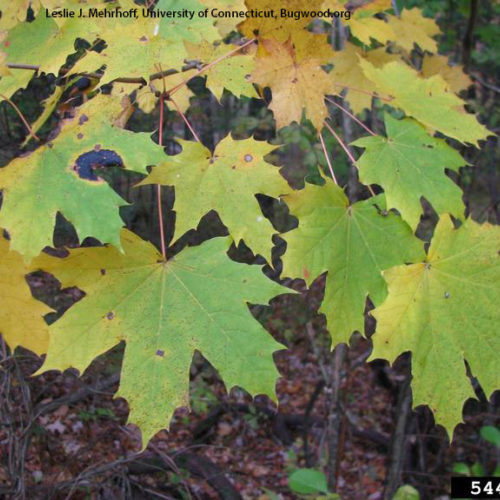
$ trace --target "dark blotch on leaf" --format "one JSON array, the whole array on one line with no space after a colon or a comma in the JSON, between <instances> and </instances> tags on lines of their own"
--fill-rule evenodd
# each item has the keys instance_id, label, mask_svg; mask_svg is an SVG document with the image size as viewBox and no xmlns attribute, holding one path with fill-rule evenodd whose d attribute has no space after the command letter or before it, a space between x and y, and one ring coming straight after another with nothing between
<instances>
[{"instance_id":1,"label":"dark blotch on leaf","mask_svg":"<svg viewBox=\"0 0 500 500\"><path fill-rule=\"evenodd\" d=\"M162 350L158 349L156 352L156 355L162 357L164 357L165 352Z\"/></svg>"},{"instance_id":2,"label":"dark blotch on leaf","mask_svg":"<svg viewBox=\"0 0 500 500\"><path fill-rule=\"evenodd\" d=\"M75 170L80 178L92 181L98 181L99 179L94 171L95 168L104 167L123 166L121 159L114 151L108 150L101 150L97 151L93 151L82 155L77 159Z\"/></svg>"},{"instance_id":3,"label":"dark blotch on leaf","mask_svg":"<svg viewBox=\"0 0 500 500\"><path fill-rule=\"evenodd\" d=\"M115 316L113 312L111 311L107 313L106 317L108 320L112 320Z\"/></svg>"},{"instance_id":4,"label":"dark blotch on leaf","mask_svg":"<svg viewBox=\"0 0 500 500\"><path fill-rule=\"evenodd\" d=\"M100 271L101 275L105 275L106 273L106 269L101 269Z\"/></svg>"},{"instance_id":5,"label":"dark blotch on leaf","mask_svg":"<svg viewBox=\"0 0 500 500\"><path fill-rule=\"evenodd\" d=\"M84 136L82 133L78 133L77 136L77 138L81 140Z\"/></svg>"},{"instance_id":6,"label":"dark blotch on leaf","mask_svg":"<svg viewBox=\"0 0 500 500\"><path fill-rule=\"evenodd\" d=\"M247 154L244 156L244 160L247 162L251 162L253 160L253 156L249 154Z\"/></svg>"},{"instance_id":7,"label":"dark blotch on leaf","mask_svg":"<svg viewBox=\"0 0 500 500\"><path fill-rule=\"evenodd\" d=\"M88 117L84 114L82 114L79 119L78 123L80 124L78 125L81 125L87 121L88 121Z\"/></svg>"}]
</instances>

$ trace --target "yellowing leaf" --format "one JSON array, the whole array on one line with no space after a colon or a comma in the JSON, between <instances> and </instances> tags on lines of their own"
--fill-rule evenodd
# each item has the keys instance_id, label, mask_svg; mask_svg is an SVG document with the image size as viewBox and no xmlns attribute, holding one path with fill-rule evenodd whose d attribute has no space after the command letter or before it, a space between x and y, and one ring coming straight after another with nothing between
<instances>
[{"instance_id":1,"label":"yellowing leaf","mask_svg":"<svg viewBox=\"0 0 500 500\"><path fill-rule=\"evenodd\" d=\"M346 3L338 0L325 0L323 3L323 9L329 8L333 11L345 12L349 10L352 14L348 21L344 21L349 28L353 36L368 46L371 44L371 38L385 44L390 40L394 39L395 35L391 26L383 20L371 16L392 8L390 0L370 1L360 6L353 7L344 5Z\"/></svg>"},{"instance_id":2,"label":"yellowing leaf","mask_svg":"<svg viewBox=\"0 0 500 500\"><path fill-rule=\"evenodd\" d=\"M412 351L412 382L414 407L425 404L431 408L437 422L444 426L451 435L456 424L462 420L462 408L466 399L475 396L466 373L464 358L487 396L500 387L500 372L498 368L498 353L500 349L498 330L500 319L500 264L499 260L500 228L486 224L481 226L469 219L458 229L454 229L451 219L445 215L438 224L425 263L396 267L383 273L389 288L387 300L372 312L377 321L377 329L373 337L374 349L371 359L384 358L392 362L400 353Z\"/></svg>"},{"instance_id":3,"label":"yellowing leaf","mask_svg":"<svg viewBox=\"0 0 500 500\"><path fill-rule=\"evenodd\" d=\"M0 188L3 192L3 202L0 212L0 225L8 230L11 237L11 248L21 253L28 262L46 246L52 245L52 234L58 211L74 225L80 240L92 236L104 242L111 242L119 246L119 232L123 224L119 215L119 206L127 204L105 182L98 178L88 163L78 168L74 165L79 156L86 152L96 150L113 150L120 156L127 169L146 173L146 166L158 163L165 157L162 148L154 144L147 133L135 133L118 128L107 121L108 116L117 117L122 108L113 97L100 95L79 108L78 115L66 125L53 141L40 147L25 157L18 157L0 171ZM103 114L97 113L98 107Z\"/></svg>"},{"instance_id":4,"label":"yellowing leaf","mask_svg":"<svg viewBox=\"0 0 500 500\"><path fill-rule=\"evenodd\" d=\"M48 345L48 327L42 316L52 311L49 307L33 298L29 287L26 281L25 275L30 272L25 265L21 256L16 251L9 251L9 243L0 233L0 333L12 351L20 345L38 354L45 353Z\"/></svg>"},{"instance_id":5,"label":"yellowing leaf","mask_svg":"<svg viewBox=\"0 0 500 500\"><path fill-rule=\"evenodd\" d=\"M400 17L394 16L390 16L389 20L389 24L395 35L393 39L398 45L409 51L413 50L414 44L418 45L421 49L433 53L437 52L437 44L433 37L441 32L435 21L423 16L420 9L414 8L412 9L402 9Z\"/></svg>"},{"instance_id":6,"label":"yellowing leaf","mask_svg":"<svg viewBox=\"0 0 500 500\"><path fill-rule=\"evenodd\" d=\"M463 101L453 93L447 90L448 86L441 76L435 75L425 80L419 77L417 72L403 63L399 62L390 62L381 68L377 68L364 59L359 61L367 78L373 82L382 96L392 97L390 104L401 109L408 115L413 117L432 130L438 130L444 134L460 141L475 144L481 139L485 139L491 133L477 121L474 115L466 112Z\"/></svg>"},{"instance_id":7,"label":"yellowing leaf","mask_svg":"<svg viewBox=\"0 0 500 500\"><path fill-rule=\"evenodd\" d=\"M146 113L151 113L155 107L157 102L157 98L152 90L149 86L144 86L137 90L136 94L135 101L140 109Z\"/></svg>"},{"instance_id":8,"label":"yellowing leaf","mask_svg":"<svg viewBox=\"0 0 500 500\"><path fill-rule=\"evenodd\" d=\"M361 182L368 184L380 184L386 193L388 207L397 209L414 230L418 224L423 210L420 201L423 195L438 213L450 212L457 217L462 217L465 208L462 202L462 191L444 172L445 167L455 171L468 164L458 152L446 144L445 140L432 138L419 123L411 119L397 120L386 114L385 119L387 137L366 137L359 139L351 144L367 149L357 163L359 169Z\"/></svg>"},{"instance_id":9,"label":"yellowing leaf","mask_svg":"<svg viewBox=\"0 0 500 500\"><path fill-rule=\"evenodd\" d=\"M332 94L336 93L330 77L321 67L320 61L314 58L305 59L297 61L291 42L279 43L273 40L264 40L259 46L259 54L256 60L256 68L252 74L252 81L263 87L269 86L272 91L272 101L268 108L273 110L278 129L294 121L300 123L304 111L315 127L321 130L324 119L328 115L324 100L325 94Z\"/></svg>"},{"instance_id":10,"label":"yellowing leaf","mask_svg":"<svg viewBox=\"0 0 500 500\"><path fill-rule=\"evenodd\" d=\"M179 141L183 148L181 154L170 156L158 166L154 168L151 173L141 184L158 184L175 186L175 195L176 225L174 240L190 229L196 228L201 218L212 209L216 210L236 244L242 239L254 252L262 255L271 262L272 235L276 232L270 222L263 216L255 195L259 193L276 198L290 190L286 181L279 173L278 168L264 161L264 157L276 148L264 142L258 142L252 139L237 141L227 137L218 144L213 154L201 144L187 141Z\"/></svg>"},{"instance_id":11,"label":"yellowing leaf","mask_svg":"<svg viewBox=\"0 0 500 500\"><path fill-rule=\"evenodd\" d=\"M275 399L274 385L278 374L271 353L282 348L250 314L247 303L267 303L273 296L289 291L267 279L258 267L234 263L225 254L229 241L225 238L214 238L197 247L186 249L166 263L155 247L126 230L122 230L123 255L111 247L71 249L68 258L60 259L44 256L36 263L40 267L55 274L64 286L79 286L88 294L50 327L51 339L43 371L54 369L63 370L71 366L83 372L94 358L105 352L121 341L125 341L126 345L118 396L127 399L130 408L129 421L139 426L142 432L144 448L154 434L168 425L175 408L188 405L190 363L196 349L218 370L228 389L236 385L244 388L252 394L266 394Z\"/></svg>"},{"instance_id":12,"label":"yellowing leaf","mask_svg":"<svg viewBox=\"0 0 500 500\"><path fill-rule=\"evenodd\" d=\"M216 16L221 13L245 12L247 10L245 4L245 0L201 0L202 4L209 7L210 11L210 15L212 15L212 9L217 9L217 12L213 12ZM231 31L236 30L241 18L229 16L222 17L216 17L214 25L218 30L222 38L229 34Z\"/></svg>"},{"instance_id":13,"label":"yellowing leaf","mask_svg":"<svg viewBox=\"0 0 500 500\"><path fill-rule=\"evenodd\" d=\"M197 59L202 61L206 64L215 63L202 75L206 75L206 86L220 102L224 90L225 88L237 97L244 95L250 97L260 98L249 80L255 65L253 55L245 54L241 52L229 57L222 59L224 56L234 50L234 46L221 45L215 46L207 43L197 44L186 43L188 53L192 59Z\"/></svg>"},{"instance_id":14,"label":"yellowing leaf","mask_svg":"<svg viewBox=\"0 0 500 500\"><path fill-rule=\"evenodd\" d=\"M375 205L384 206L385 202L383 196L355 203L351 207L342 189L332 183L328 183L323 186L307 185L305 190L296 191L284 197L291 213L299 218L299 227L281 236L287 241L287 249L283 258L283 276L304 278L308 285L321 274L327 271L325 294L320 311L325 314L333 346L340 342L348 343L353 330L364 331L364 313L367 295L376 304L381 304L387 293L381 271L398 264L418 261L424 256L422 243L413 236L411 230L399 217L392 213L385 216L379 214Z\"/></svg>"},{"instance_id":15,"label":"yellowing leaf","mask_svg":"<svg viewBox=\"0 0 500 500\"><path fill-rule=\"evenodd\" d=\"M40 13L33 22L19 24L9 31L6 41L3 45L3 49L7 54L8 63L29 64L35 64L39 66L39 71L58 74L60 68L66 61L68 55L75 52L75 41L77 37L83 38L91 42L97 37L98 28L92 19L86 19L83 23L77 18L65 20L64 24L60 26L52 19Z\"/></svg>"},{"instance_id":16,"label":"yellowing leaf","mask_svg":"<svg viewBox=\"0 0 500 500\"><path fill-rule=\"evenodd\" d=\"M247 10L257 12L269 13L273 11L275 15L266 15L247 18L242 22L238 26L239 31L249 39L258 37L261 40L274 40L283 43L295 37L299 33L313 20L309 18L294 19L293 13L302 10L311 10L311 3L307 0L287 0L286 5L277 4L274 0L246 0ZM291 16L281 17L280 13L281 7L292 13Z\"/></svg>"},{"instance_id":17,"label":"yellowing leaf","mask_svg":"<svg viewBox=\"0 0 500 500\"><path fill-rule=\"evenodd\" d=\"M378 68L391 61L400 60L399 56L395 54L389 54L382 48L366 51L359 47L347 42L344 49L336 52L333 59L334 67L330 74L334 82L336 90L340 90L343 86L347 89L346 94L346 98L353 112L357 114L361 113L365 109L371 109L372 103L372 95L374 88L374 84L365 75L359 61L362 58L370 62L374 67Z\"/></svg>"},{"instance_id":18,"label":"yellowing leaf","mask_svg":"<svg viewBox=\"0 0 500 500\"><path fill-rule=\"evenodd\" d=\"M440 55L430 55L426 54L423 60L421 71L421 75L425 78L429 78L435 75L440 75L446 82L450 90L457 93L468 88L472 83L471 79L463 71L462 66L458 65L450 66L448 63L448 58Z\"/></svg>"},{"instance_id":19,"label":"yellowing leaf","mask_svg":"<svg viewBox=\"0 0 500 500\"><path fill-rule=\"evenodd\" d=\"M393 39L395 35L391 25L380 19L372 17L364 17L359 19L353 19L349 25L353 35L366 45L370 45L372 38L384 44Z\"/></svg>"}]
</instances>

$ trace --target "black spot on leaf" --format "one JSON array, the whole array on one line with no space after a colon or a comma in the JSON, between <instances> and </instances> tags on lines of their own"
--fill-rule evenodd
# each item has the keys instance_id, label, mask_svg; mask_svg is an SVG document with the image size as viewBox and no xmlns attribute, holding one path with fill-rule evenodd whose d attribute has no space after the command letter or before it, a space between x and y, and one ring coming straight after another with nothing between
<instances>
[{"instance_id":1,"label":"black spot on leaf","mask_svg":"<svg viewBox=\"0 0 500 500\"><path fill-rule=\"evenodd\" d=\"M156 355L160 357L164 357L165 352L162 350L158 349L156 352Z\"/></svg>"},{"instance_id":2,"label":"black spot on leaf","mask_svg":"<svg viewBox=\"0 0 500 500\"><path fill-rule=\"evenodd\" d=\"M99 179L95 173L95 169L102 167L123 166L121 159L114 151L108 150L101 150L97 151L93 151L83 154L78 158L74 169L80 178L92 181L98 181Z\"/></svg>"}]
</instances>

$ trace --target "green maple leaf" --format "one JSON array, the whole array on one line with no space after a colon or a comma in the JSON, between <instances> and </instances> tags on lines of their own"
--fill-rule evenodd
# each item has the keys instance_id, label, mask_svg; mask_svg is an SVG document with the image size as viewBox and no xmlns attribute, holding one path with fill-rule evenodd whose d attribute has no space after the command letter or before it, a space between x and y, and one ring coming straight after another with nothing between
<instances>
[{"instance_id":1,"label":"green maple leaf","mask_svg":"<svg viewBox=\"0 0 500 500\"><path fill-rule=\"evenodd\" d=\"M432 130L437 130L448 136L456 139L462 142L477 145L478 140L487 138L491 133L488 129L479 123L474 115L466 112L463 101L452 92L448 91L448 84L439 74L426 79L420 78L418 72L400 61L393 61L380 68L376 68L368 60L360 59L360 64L367 78L373 82L382 96L393 99L388 104L400 108L408 115L413 117Z\"/></svg>"},{"instance_id":2,"label":"green maple leaf","mask_svg":"<svg viewBox=\"0 0 500 500\"><path fill-rule=\"evenodd\" d=\"M350 205L342 189L330 182L323 186L307 185L304 190L294 192L284 198L292 214L299 218L299 227L282 236L287 242L287 249L283 257L283 276L304 278L309 286L315 278L327 271L325 294L320 310L325 314L333 345L342 342L348 343L353 330L364 331L364 312L368 294L374 304L380 304L388 294L381 271L395 265L419 260L424 256L422 243L414 237L409 227L395 214L380 215L375 205L384 208L385 203L383 195Z\"/></svg>"},{"instance_id":3,"label":"green maple leaf","mask_svg":"<svg viewBox=\"0 0 500 500\"><path fill-rule=\"evenodd\" d=\"M463 216L464 206L462 200L462 191L444 172L445 167L455 171L468 164L460 155L443 140L431 137L419 123L411 119L396 120L386 113L385 122L387 137L364 137L351 144L367 149L357 162L361 182L368 184L379 184L384 188L389 208L397 208L405 220L415 229L419 222L422 211L420 200L423 195L438 213L448 212L458 217Z\"/></svg>"},{"instance_id":4,"label":"green maple leaf","mask_svg":"<svg viewBox=\"0 0 500 500\"><path fill-rule=\"evenodd\" d=\"M60 68L66 61L68 55L75 52L75 38L84 38L92 42L98 34L98 26L91 19L87 19L83 22L77 18L64 20L60 26L53 18L47 18L44 12L39 14L33 22L25 22L17 24L8 34L6 41L2 45L2 49L7 55L7 62L21 64L36 64L41 72L58 74ZM25 70L22 74L26 77L34 72L29 73Z\"/></svg>"},{"instance_id":5,"label":"green maple leaf","mask_svg":"<svg viewBox=\"0 0 500 500\"><path fill-rule=\"evenodd\" d=\"M275 398L274 385L278 375L271 353L282 348L250 314L247 303L266 303L275 295L291 291L267 279L258 267L235 263L227 257L228 238L215 238L195 247L186 249L166 262L153 246L127 230L122 230L123 255L112 247L83 248L72 250L66 259L57 259L44 254L33 265L55 274L64 286L78 286L88 294L49 328L51 337L47 357L42 370L74 368L83 371L98 356L124 340L126 345L118 396L126 398L130 407L129 421L139 426L142 432L144 446L155 433L167 426L175 409L188 404L190 364L195 350L200 351L219 372L228 389L236 385L243 387L252 394L265 394Z\"/></svg>"},{"instance_id":6,"label":"green maple leaf","mask_svg":"<svg viewBox=\"0 0 500 500\"><path fill-rule=\"evenodd\" d=\"M157 184L175 186L175 199L176 221L174 240L190 229L196 228L201 218L212 209L217 211L222 220L236 244L242 239L254 252L260 254L270 261L272 244L272 235L276 232L270 222L262 214L255 194L260 193L276 198L290 190L286 181L279 173L278 168L268 163L263 158L277 147L251 139L236 141L228 136L217 145L213 154L201 144L188 141L178 141L184 149L179 155L169 156L159 165L153 169L151 174L140 184Z\"/></svg>"},{"instance_id":7,"label":"green maple leaf","mask_svg":"<svg viewBox=\"0 0 500 500\"><path fill-rule=\"evenodd\" d=\"M78 171L75 164L79 156L88 151L99 149L116 151L128 170L146 173L146 166L161 162L164 156L162 148L154 144L147 133L135 133L113 126L108 120L109 115L114 116L122 108L114 97L100 95L80 108L76 117L66 125L53 141L40 147L25 157L18 157L0 171L0 188L3 192L3 202L0 212L0 225L9 231L11 238L11 248L19 252L28 262L45 247L51 245L57 211L73 224L80 240L92 236L102 241L120 245L120 229L124 225L119 215L119 207L127 204L106 182L98 178L91 172Z\"/></svg>"},{"instance_id":8,"label":"green maple leaf","mask_svg":"<svg viewBox=\"0 0 500 500\"><path fill-rule=\"evenodd\" d=\"M182 68L188 55L185 42L199 43L205 41L212 42L220 38L213 19L209 16L205 18L197 15L204 7L196 0L183 0L182 5L172 0L160 0L153 11L174 11L179 12L185 9L193 10L196 14L193 19L177 17L173 18L142 18L142 9L138 10L139 19L123 20L117 25L108 23L100 31L100 37L106 41L108 47L101 53L89 52L77 64L73 70L75 72L91 72L106 64L105 74L101 80L101 84L107 83L119 77L140 77L148 81L150 75L159 71Z\"/></svg>"},{"instance_id":9,"label":"green maple leaf","mask_svg":"<svg viewBox=\"0 0 500 500\"><path fill-rule=\"evenodd\" d=\"M400 353L412 351L413 397L414 406L426 404L433 410L437 422L441 424L452 434L454 426L462 420L462 407L465 399L475 396L465 370L464 358L468 363L472 373L478 380L487 396L500 387L500 372L498 368L498 353L500 349L498 326L500 319L500 262L499 258L500 240L500 228L488 224L480 225L468 219L459 229L455 229L449 216L444 216L438 223L428 253L426 262L393 268L384 272L389 292L386 301L372 312L377 321L377 329L373 337L374 349L371 359L384 358L392 362Z\"/></svg>"}]
</instances>

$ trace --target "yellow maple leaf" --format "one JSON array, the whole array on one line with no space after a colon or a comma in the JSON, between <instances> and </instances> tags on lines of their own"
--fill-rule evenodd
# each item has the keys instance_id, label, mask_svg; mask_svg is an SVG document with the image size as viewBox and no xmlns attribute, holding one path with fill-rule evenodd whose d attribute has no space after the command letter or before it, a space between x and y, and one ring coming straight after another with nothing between
<instances>
[{"instance_id":1,"label":"yellow maple leaf","mask_svg":"<svg viewBox=\"0 0 500 500\"><path fill-rule=\"evenodd\" d=\"M336 93L330 77L322 68L319 60L312 58L298 61L291 40L282 43L269 39L261 42L256 60L256 68L252 75L251 80L262 87L270 87L272 91L272 101L269 106L273 111L278 128L285 126L294 121L301 123L303 111L316 128L322 128L322 124L327 115L327 110L324 100L324 95Z\"/></svg>"},{"instance_id":2,"label":"yellow maple leaf","mask_svg":"<svg viewBox=\"0 0 500 500\"><path fill-rule=\"evenodd\" d=\"M418 45L421 49L433 53L437 51L437 44L433 37L441 32L435 21L423 16L420 9L414 8L409 10L406 9L402 10L400 17L394 16L390 16L389 23L394 32L395 36L393 40L400 46L409 52L414 48L414 44Z\"/></svg>"},{"instance_id":3,"label":"yellow maple leaf","mask_svg":"<svg viewBox=\"0 0 500 500\"><path fill-rule=\"evenodd\" d=\"M372 93L374 89L374 83L366 77L360 64L360 59L370 62L373 66L378 68L391 61L398 60L399 56L395 54L390 54L385 51L385 48L379 48L374 50L366 51L359 47L347 42L343 51L335 52L334 63L334 68L330 74L334 81L336 89L340 91L342 87L346 88L346 98L353 112L357 114L361 113L365 108L371 108L372 98Z\"/></svg>"},{"instance_id":4,"label":"yellow maple leaf","mask_svg":"<svg viewBox=\"0 0 500 500\"><path fill-rule=\"evenodd\" d=\"M328 8L334 11L344 12L351 11L351 17L345 24L350 28L352 35L366 45L371 45L371 38L385 44L390 40L394 39L395 35L391 26L383 20L371 16L375 14L391 9L392 7L390 0L379 0L369 1L362 5L353 8L347 7L346 3L338 0L325 0L322 5L324 9ZM344 20L344 17L339 18Z\"/></svg>"},{"instance_id":5,"label":"yellow maple leaf","mask_svg":"<svg viewBox=\"0 0 500 500\"><path fill-rule=\"evenodd\" d=\"M237 47L225 44L215 45L205 42L198 44L193 44L189 42L185 42L189 58L201 61L206 64L214 64L201 75L206 77L206 86L220 102L225 88L238 98L242 95L259 98L258 94L249 79L255 65L254 60L255 48L252 46L245 51L241 50L228 57L224 57Z\"/></svg>"},{"instance_id":6,"label":"yellow maple leaf","mask_svg":"<svg viewBox=\"0 0 500 500\"><path fill-rule=\"evenodd\" d=\"M423 60L421 71L421 75L425 78L428 78L434 75L440 75L446 82L450 90L457 93L469 87L472 83L471 79L465 74L461 65L450 66L448 63L448 58L441 55L432 55L426 54Z\"/></svg>"},{"instance_id":7,"label":"yellow maple leaf","mask_svg":"<svg viewBox=\"0 0 500 500\"><path fill-rule=\"evenodd\" d=\"M48 345L48 327L43 318L44 315L52 311L47 305L34 299L25 278L26 274L30 272L19 253L9 250L9 243L0 233L0 332L7 343L12 350L20 345L38 354L46 353Z\"/></svg>"},{"instance_id":8,"label":"yellow maple leaf","mask_svg":"<svg viewBox=\"0 0 500 500\"><path fill-rule=\"evenodd\" d=\"M285 42L290 38L294 39L297 34L302 31L311 22L311 18L302 18L297 20L292 17L286 17L280 18L279 13L278 4L273 0L246 0L247 7L249 11L273 12L275 16L249 17L238 25L238 29L248 38L254 38L258 36L261 39L272 39L281 42ZM311 10L311 5L309 0L287 0L285 9L291 13L302 10Z\"/></svg>"}]
</instances>

